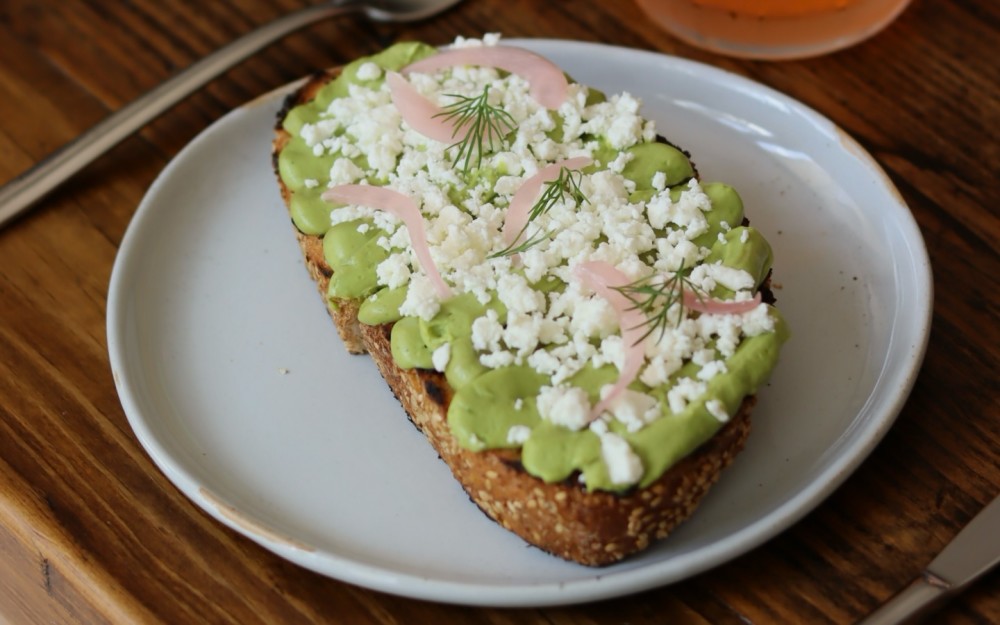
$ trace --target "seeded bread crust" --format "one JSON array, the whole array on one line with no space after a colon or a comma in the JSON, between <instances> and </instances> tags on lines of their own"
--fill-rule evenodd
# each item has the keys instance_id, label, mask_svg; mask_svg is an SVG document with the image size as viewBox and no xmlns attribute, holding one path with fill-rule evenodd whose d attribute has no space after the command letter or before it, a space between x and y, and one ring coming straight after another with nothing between
<instances>
[{"instance_id":1,"label":"seeded bread crust","mask_svg":"<svg viewBox=\"0 0 1000 625\"><path fill-rule=\"evenodd\" d=\"M621 494L586 490L574 476L561 483L547 483L527 473L521 465L518 450L469 451L459 446L447 423L447 411L453 392L443 375L435 371L399 368L392 358L390 342L391 324L370 327L357 321L359 301L326 298L327 288L333 272L323 257L322 238L295 231L309 274L313 278L348 352L355 354L369 353L415 427L422 431L475 504L493 520L544 551L589 566L606 566L648 547L653 541L663 538L694 512L703 496L742 449L750 430L750 414L756 398L746 397L738 411L715 436L663 474L647 488L631 490ZM315 75L287 99L278 117L272 155L276 175L278 156L290 138L280 124L292 107L310 101L321 87L337 75L337 69ZM282 195L287 207L291 194L278 176Z\"/></svg>"}]
</instances>

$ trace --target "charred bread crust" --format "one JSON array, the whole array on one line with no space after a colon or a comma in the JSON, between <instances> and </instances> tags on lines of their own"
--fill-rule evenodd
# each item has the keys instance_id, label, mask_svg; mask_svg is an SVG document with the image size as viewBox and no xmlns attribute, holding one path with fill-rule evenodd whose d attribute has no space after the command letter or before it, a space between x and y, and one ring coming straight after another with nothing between
<instances>
[{"instance_id":1,"label":"charred bread crust","mask_svg":"<svg viewBox=\"0 0 1000 625\"><path fill-rule=\"evenodd\" d=\"M332 270L324 260L322 238L295 231L307 267L349 352L356 354L369 353L413 424L423 433L467 493L471 500L493 520L542 550L571 561L590 566L606 566L648 547L651 543L668 535L673 529L691 515L722 472L742 450L750 429L750 414L756 398L746 396L737 413L712 438L667 471L650 486L621 493L589 491L574 478L558 483L547 483L527 473L522 467L518 450L491 450L476 453L461 447L451 434L446 415L453 392L443 375L435 371L398 368L391 354L391 324L368 326L357 321L359 302L326 297ZM310 101L321 87L338 74L335 70L316 74L286 100L277 120L272 156L283 199L288 206L290 192L278 176L277 157L290 138L280 124L291 107Z\"/></svg>"}]
</instances>

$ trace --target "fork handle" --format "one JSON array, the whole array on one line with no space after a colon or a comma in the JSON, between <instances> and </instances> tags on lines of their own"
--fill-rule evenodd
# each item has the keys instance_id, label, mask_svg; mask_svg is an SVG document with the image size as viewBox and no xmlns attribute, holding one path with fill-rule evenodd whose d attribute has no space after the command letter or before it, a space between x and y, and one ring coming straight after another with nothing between
<instances>
[{"instance_id":1,"label":"fork handle","mask_svg":"<svg viewBox=\"0 0 1000 625\"><path fill-rule=\"evenodd\" d=\"M329 2L324 2L281 17L239 38L193 64L109 116L88 130L0 188L0 226L19 214L107 151L214 78L267 45L309 24L357 9L357 5L340 6Z\"/></svg>"},{"instance_id":2,"label":"fork handle","mask_svg":"<svg viewBox=\"0 0 1000 625\"><path fill-rule=\"evenodd\" d=\"M925 571L906 587L884 603L874 612L858 623L858 625L894 625L906 623L915 623L941 606L955 591L952 585L929 571Z\"/></svg>"}]
</instances>

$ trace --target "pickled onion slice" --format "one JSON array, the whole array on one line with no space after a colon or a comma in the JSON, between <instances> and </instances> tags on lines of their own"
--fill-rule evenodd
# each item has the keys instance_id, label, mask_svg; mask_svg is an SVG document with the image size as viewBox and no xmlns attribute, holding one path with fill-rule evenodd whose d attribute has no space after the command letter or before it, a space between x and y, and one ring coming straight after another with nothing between
<instances>
[{"instance_id":1,"label":"pickled onion slice","mask_svg":"<svg viewBox=\"0 0 1000 625\"><path fill-rule=\"evenodd\" d=\"M364 206L386 211L400 219L407 228L413 249L418 261L432 283L440 299L445 300L451 296L451 290L444 281L432 259L426 237L423 217L415 200L409 196L387 188L368 185L347 184L332 187L321 195L324 200Z\"/></svg>"},{"instance_id":2,"label":"pickled onion slice","mask_svg":"<svg viewBox=\"0 0 1000 625\"><path fill-rule=\"evenodd\" d=\"M646 318L642 312L636 308L633 302L615 288L631 283L627 276L609 263L602 261L592 261L578 264L574 271L583 283L609 302L618 316L625 353L623 364L619 372L619 376L613 387L592 409L589 419L594 420L603 413L637 376L645 358L645 350L643 336L646 331Z\"/></svg>"},{"instance_id":3,"label":"pickled onion slice","mask_svg":"<svg viewBox=\"0 0 1000 625\"><path fill-rule=\"evenodd\" d=\"M504 240L507 245L513 245L516 240L528 223L530 211L537 199L543 185L558 178L562 168L573 170L585 167L592 163L592 159L588 157L576 157L553 163L542 168L535 174L523 182L512 198L506 214L502 232Z\"/></svg>"},{"instance_id":4,"label":"pickled onion slice","mask_svg":"<svg viewBox=\"0 0 1000 625\"><path fill-rule=\"evenodd\" d=\"M567 98L568 90L568 82L562 70L556 65L544 57L522 48L507 46L484 46L480 47L448 49L411 64L401 69L404 74L413 72L430 73L438 70L461 65L476 65L496 68L521 76L529 82L531 94L538 103L549 109L558 109Z\"/></svg>"},{"instance_id":5,"label":"pickled onion slice","mask_svg":"<svg viewBox=\"0 0 1000 625\"><path fill-rule=\"evenodd\" d=\"M404 121L411 126L414 130L431 139L445 143L450 143L454 141L458 130L452 122L441 115L442 109L420 93L401 75L395 72L387 72L386 79L392 100Z\"/></svg>"},{"instance_id":6,"label":"pickled onion slice","mask_svg":"<svg viewBox=\"0 0 1000 625\"><path fill-rule=\"evenodd\" d=\"M760 292L756 293L752 299L742 301L720 300L712 298L701 297L686 288L683 292L683 306L688 309L707 314L741 314L755 309L762 302Z\"/></svg>"}]
</instances>

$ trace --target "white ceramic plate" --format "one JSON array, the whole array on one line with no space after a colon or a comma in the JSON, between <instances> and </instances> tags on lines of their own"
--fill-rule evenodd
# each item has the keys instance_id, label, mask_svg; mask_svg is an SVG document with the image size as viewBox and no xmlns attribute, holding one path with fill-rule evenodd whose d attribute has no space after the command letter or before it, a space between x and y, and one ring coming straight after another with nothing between
<instances>
[{"instance_id":1,"label":"white ceramic plate","mask_svg":"<svg viewBox=\"0 0 1000 625\"><path fill-rule=\"evenodd\" d=\"M884 173L865 151L824 117L768 87L705 65L653 53L577 42L534 40L517 43L543 53L583 82L610 92L627 90L641 97L661 133L692 151L704 179L727 181L740 190L753 223L775 246L777 296L794 334L769 385L760 394L749 444L691 520L667 540L625 562L599 571L564 562L530 547L486 518L468 499L421 434L413 428L367 358L347 356L305 270L272 174L269 152L272 123L284 93L273 93L225 116L184 149L153 184L128 229L114 268L108 304L108 340L112 365L122 403L141 445L175 485L215 518L291 561L325 575L387 592L445 602L514 606L563 604L617 596L680 580L731 559L772 537L811 510L854 470L889 428L909 393L923 355L930 321L931 283L928 258L913 217Z\"/></svg>"}]
</instances>

